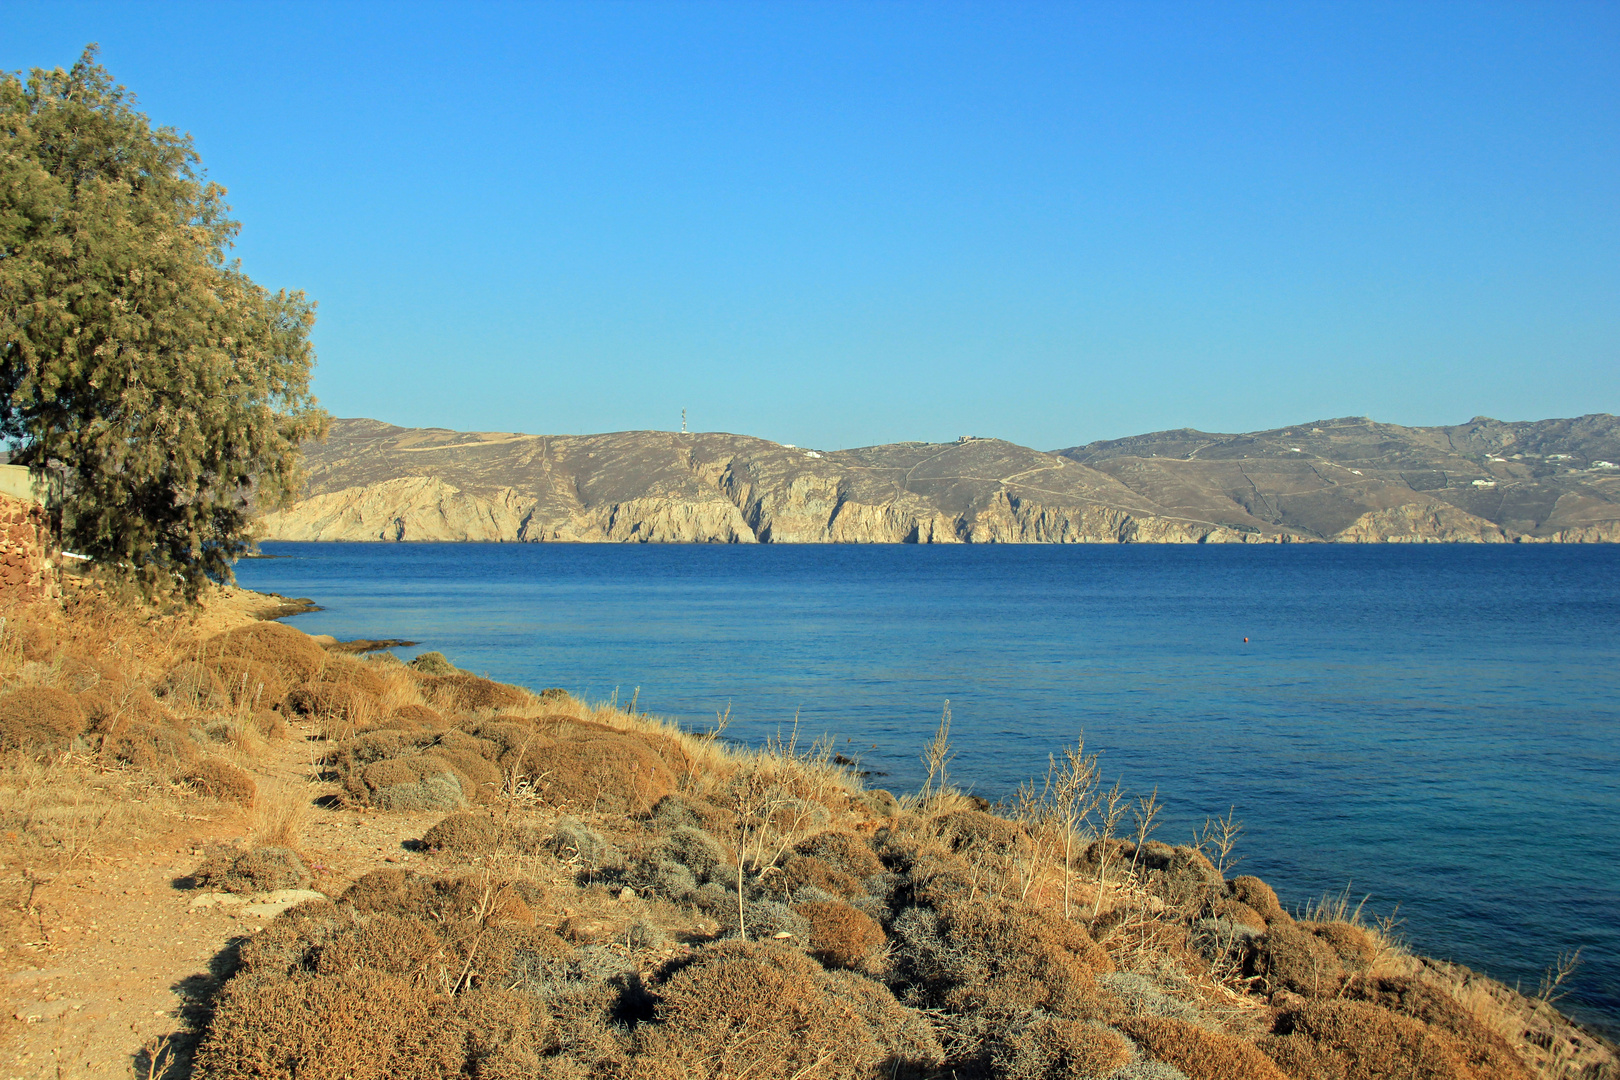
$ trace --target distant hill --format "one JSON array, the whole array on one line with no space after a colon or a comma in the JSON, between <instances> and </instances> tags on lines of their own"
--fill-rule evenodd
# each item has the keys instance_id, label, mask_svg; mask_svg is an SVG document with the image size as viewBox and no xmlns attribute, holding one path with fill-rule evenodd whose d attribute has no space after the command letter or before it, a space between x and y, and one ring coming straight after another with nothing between
<instances>
[{"instance_id":1,"label":"distant hill","mask_svg":"<svg viewBox=\"0 0 1620 1080\"><path fill-rule=\"evenodd\" d=\"M1495 527L1507 539L1620 540L1620 419L1604 413L1569 419L1509 423L1478 416L1464 425L1418 428L1376 423L1364 417L1324 420L1270 431L1230 435L1181 429L1089 444L1056 452L1103 472L1169 512L1216 518L1325 539L1395 539L1390 526L1428 515L1469 532L1455 512Z\"/></svg>"},{"instance_id":2,"label":"distant hill","mask_svg":"<svg viewBox=\"0 0 1620 1080\"><path fill-rule=\"evenodd\" d=\"M1456 427L1407 428L1350 417L1237 436L1180 429L1044 452L993 439L897 444L822 453L741 435L641 431L587 436L550 436L403 428L365 419L335 420L329 440L305 447L309 497L262 522L268 539L712 542L983 542L1617 541L1620 531L1620 419L1602 415L1509 424L1481 417Z\"/></svg>"}]
</instances>

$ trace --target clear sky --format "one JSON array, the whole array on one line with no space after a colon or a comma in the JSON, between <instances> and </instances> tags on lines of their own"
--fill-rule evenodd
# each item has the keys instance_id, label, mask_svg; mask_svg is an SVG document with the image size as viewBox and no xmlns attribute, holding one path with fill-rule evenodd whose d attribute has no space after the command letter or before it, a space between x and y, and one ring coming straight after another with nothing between
<instances>
[{"instance_id":1,"label":"clear sky","mask_svg":"<svg viewBox=\"0 0 1620 1080\"><path fill-rule=\"evenodd\" d=\"M237 252L256 281L305 290L319 302L317 394L333 414L457 428L558 433L653 428L733 431L825 448L979 433L1047 449L1174 426L1239 432L1349 414L1414 425L1620 412L1620 3L989 3L70 4L0 2L0 67L69 66L89 41L155 122L187 130L244 225Z\"/></svg>"}]
</instances>

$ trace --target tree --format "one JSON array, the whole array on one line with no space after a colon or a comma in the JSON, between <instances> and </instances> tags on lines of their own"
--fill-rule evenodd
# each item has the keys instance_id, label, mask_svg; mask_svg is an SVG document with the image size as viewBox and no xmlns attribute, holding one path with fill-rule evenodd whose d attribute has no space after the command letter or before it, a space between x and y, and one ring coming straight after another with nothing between
<instances>
[{"instance_id":1,"label":"tree","mask_svg":"<svg viewBox=\"0 0 1620 1080\"><path fill-rule=\"evenodd\" d=\"M327 418L309 394L314 306L300 291L268 293L225 256L240 226L228 217L224 188L205 179L190 137L168 127L153 128L130 94L97 63L93 44L71 69L0 74L0 434L12 447L12 459L51 479L62 540L152 595L178 590L193 598L206 580L230 581L232 562L249 548L255 511L285 505L299 488L299 443L324 434Z\"/></svg>"}]
</instances>

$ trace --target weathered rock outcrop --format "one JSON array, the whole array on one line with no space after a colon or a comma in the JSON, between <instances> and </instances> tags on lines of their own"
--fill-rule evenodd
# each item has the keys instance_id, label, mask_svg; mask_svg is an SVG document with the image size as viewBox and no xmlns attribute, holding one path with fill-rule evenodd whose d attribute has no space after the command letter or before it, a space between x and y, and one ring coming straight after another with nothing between
<instances>
[{"instance_id":1,"label":"weathered rock outcrop","mask_svg":"<svg viewBox=\"0 0 1620 1080\"><path fill-rule=\"evenodd\" d=\"M400 428L368 420L337 420L329 441L306 448L310 497L263 520L265 538L292 540L486 540L545 542L1010 543L1503 542L1614 542L1620 534L1620 421L1598 416L1534 425L1505 425L1481 419L1457 429L1409 429L1352 418L1241 436L1172 431L1048 454L994 439L964 439L948 444L906 443L833 452L810 451L737 435L634 432L592 436L541 436Z\"/></svg>"},{"instance_id":2,"label":"weathered rock outcrop","mask_svg":"<svg viewBox=\"0 0 1620 1080\"><path fill-rule=\"evenodd\" d=\"M1444 503L1429 501L1424 503L1410 503L1361 515L1348 527L1336 535L1335 539L1346 542L1426 543L1431 542L1507 543L1511 538L1495 525Z\"/></svg>"}]
</instances>

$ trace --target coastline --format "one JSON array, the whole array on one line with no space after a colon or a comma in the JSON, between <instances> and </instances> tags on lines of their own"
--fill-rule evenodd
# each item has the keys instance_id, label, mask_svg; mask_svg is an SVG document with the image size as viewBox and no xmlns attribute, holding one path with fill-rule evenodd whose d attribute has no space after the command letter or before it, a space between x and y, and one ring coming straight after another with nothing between
<instances>
[{"instance_id":1,"label":"coastline","mask_svg":"<svg viewBox=\"0 0 1620 1080\"><path fill-rule=\"evenodd\" d=\"M248 653L286 673L309 672L279 713L287 732L233 752L261 794L238 816L213 809L206 839L187 821L137 863L176 880L163 892L121 875L103 885L76 868L55 882L101 897L101 920L138 902L178 941L214 934L231 961L209 985L205 1026L179 1027L149 1046L195 1056L198 1077L249 1076L234 1063L284 1046L288 1030L310 1032L309 1048L356 1077L384 1076L401 1040L441 1030L460 1044L484 979L506 986L505 949L539 949L548 958L593 957L607 981L581 983L593 1002L559 1041L524 1043L543 1060L602 1076L691 1065L729 1046L710 1020L722 981L789 979L810 1026L789 1045L763 1038L780 1025L781 996L762 1011L736 1015L766 1076L797 1074L832 1044L848 1048L847 1075L938 1075L950 1068L1034 1068L1055 1037L1113 1071L1169 1062L1193 1080L1216 1077L1198 1063L1213 1052L1256 1077L1307 1077L1305 1062L1353 1052L1311 1026L1331 1017L1377 1020L1381 1052L1405 1054L1392 1032L1418 1033L1472 1077L1513 1074L1507 1026L1591 1063L1613 1049L1555 1014L1465 970L1415 959L1346 910L1287 912L1259 879L1224 874L1198 850L1105 835L1058 860L1051 816L996 817L946 784L903 799L867 789L824 748L787 741L749 752L637 712L489 682L425 653L411 668L387 658L355 659L261 615L287 609L289 600L235 588L212 598L193 625L206 657ZM391 935L428 933L448 983L400 984L367 922L387 917ZM285 848L307 875L301 891L257 888L267 810L301 804ZM40 908L57 963L93 964L106 945L73 932L81 915ZM1000 963L1029 964L1014 981L928 967L938 943L983 950ZM279 957L312 941L351 942L353 969L282 967ZM387 1015L340 1010L345 1028L330 1030L334 992L356 986L403 996ZM409 898L428 887L481 928L471 939ZM134 971L173 971L168 953L140 951ZM656 1005L623 1028L606 1019L633 1000ZM46 1025L18 1021L18 1046L38 1046ZM845 1011L848 993L867 995L859 1024ZM42 998L17 1014L44 1017L55 1004ZM992 1003L1010 992L1023 1004L1007 1015ZM82 991L59 977L26 984Z\"/></svg>"},{"instance_id":2,"label":"coastline","mask_svg":"<svg viewBox=\"0 0 1620 1080\"><path fill-rule=\"evenodd\" d=\"M1445 987L1458 1003L1490 1015L1495 1029L1520 1028L1519 1036L1526 1048L1539 1045L1562 1048L1550 1051L1543 1064L1556 1072L1580 1061L1581 1076L1620 1077L1620 1050L1610 1033L1562 1014L1546 1000L1528 996L1464 965L1406 953L1406 969ZM952 808L945 815L964 813L987 814L1012 823L1016 818L1004 818L1007 807L993 807L986 801L951 788L935 796ZM668 730L666 723L644 714L609 708L608 723L623 730L640 731L649 723L657 730ZM881 789L871 789L879 806L919 806L917 794L897 796ZM1246 878L1235 894L1245 896L1257 889L1263 898L1270 890L1256 879ZM1298 995L1286 987L1272 993L1272 1005L1298 1003ZM858 789L863 787L857 762L849 762L843 773ZM770 747L761 752L730 745L731 754L770 756ZM1374 948L1403 952L1404 948L1392 937ZM1303 917L1323 917L1322 909L1303 904ZM590 708L593 719L605 718L602 705ZM1287 911L1273 898L1279 917L1289 918ZM1334 913L1342 918L1348 913L1342 906ZM1354 922L1347 924L1370 930L1371 926ZM339 642L326 647L342 649L346 643ZM1121 856L1131 855L1128 843ZM1548 993L1556 996L1556 982Z\"/></svg>"}]
</instances>

